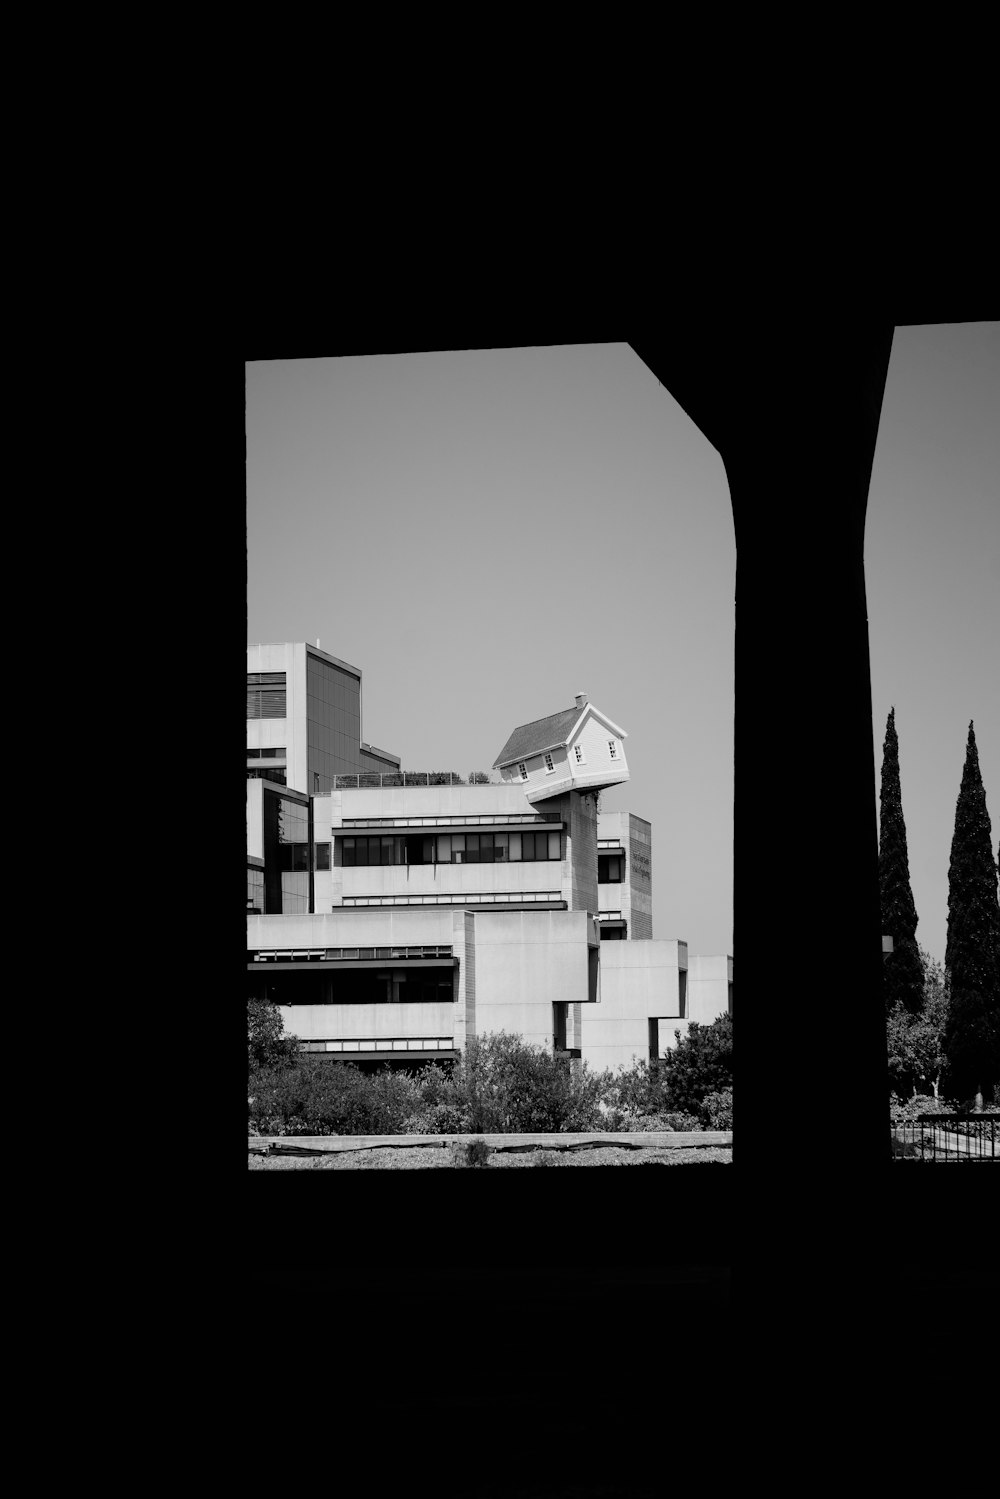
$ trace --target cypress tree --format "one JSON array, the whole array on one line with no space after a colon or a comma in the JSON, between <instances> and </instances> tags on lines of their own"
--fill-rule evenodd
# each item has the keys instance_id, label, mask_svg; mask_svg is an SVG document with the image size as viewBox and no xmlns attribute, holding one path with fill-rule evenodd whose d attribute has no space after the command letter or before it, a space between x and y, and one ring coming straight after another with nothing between
<instances>
[{"instance_id":1,"label":"cypress tree","mask_svg":"<svg viewBox=\"0 0 1000 1499\"><path fill-rule=\"evenodd\" d=\"M923 1007L924 969L915 937L918 920L909 877L906 832L902 809L897 737L892 707L888 716L883 751L880 797L879 873L882 933L893 938L893 952L883 959L884 996L887 1017L900 1002L910 1014L917 1015Z\"/></svg>"},{"instance_id":2,"label":"cypress tree","mask_svg":"<svg viewBox=\"0 0 1000 1499\"><path fill-rule=\"evenodd\" d=\"M993 859L991 831L973 726L970 721L965 762L957 804L949 870L948 929L945 963L951 986L951 1013L945 1037L949 1092L960 1098L969 1098L976 1092L984 1094L1000 1080L1000 909L997 864Z\"/></svg>"}]
</instances>

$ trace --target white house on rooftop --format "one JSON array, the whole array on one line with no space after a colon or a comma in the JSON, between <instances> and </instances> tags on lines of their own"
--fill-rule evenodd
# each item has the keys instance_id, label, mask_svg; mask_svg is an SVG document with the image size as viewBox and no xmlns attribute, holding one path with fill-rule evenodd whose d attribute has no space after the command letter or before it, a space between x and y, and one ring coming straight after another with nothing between
<instances>
[{"instance_id":1,"label":"white house on rooftop","mask_svg":"<svg viewBox=\"0 0 1000 1499\"><path fill-rule=\"evenodd\" d=\"M570 791L595 792L628 781L629 774L623 743L628 733L579 693L572 708L515 728L494 763L504 781L521 782L528 802L533 804Z\"/></svg>"}]
</instances>

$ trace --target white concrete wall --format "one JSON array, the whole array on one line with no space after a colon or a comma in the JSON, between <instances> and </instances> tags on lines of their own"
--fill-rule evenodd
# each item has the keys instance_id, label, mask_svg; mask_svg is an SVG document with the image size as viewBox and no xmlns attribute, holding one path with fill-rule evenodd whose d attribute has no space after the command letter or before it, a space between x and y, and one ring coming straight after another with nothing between
<instances>
[{"instance_id":1,"label":"white concrete wall","mask_svg":"<svg viewBox=\"0 0 1000 1499\"><path fill-rule=\"evenodd\" d=\"M585 911L547 912L475 913L476 1031L478 1035L504 1030L522 1036L527 1043L552 1047L554 1003L582 1004L587 1009L595 1008L588 1002L588 948L594 927Z\"/></svg>"},{"instance_id":2,"label":"white concrete wall","mask_svg":"<svg viewBox=\"0 0 1000 1499\"><path fill-rule=\"evenodd\" d=\"M521 784L516 783L456 786L419 786L337 789L327 798L316 798L330 803L332 824L339 827L345 819L449 816L460 822L466 815L532 815L532 809L527 803Z\"/></svg>"},{"instance_id":3,"label":"white concrete wall","mask_svg":"<svg viewBox=\"0 0 1000 1499\"><path fill-rule=\"evenodd\" d=\"M306 648L304 643L269 643L247 647L247 672L284 672L286 676L286 718L247 720L247 745L255 747L273 747L285 745L287 753L286 783L291 789L308 792L307 692L306 683Z\"/></svg>"},{"instance_id":4,"label":"white concrete wall","mask_svg":"<svg viewBox=\"0 0 1000 1499\"><path fill-rule=\"evenodd\" d=\"M312 949L340 946L454 945L462 939L463 913L432 908L361 911L342 909L330 914L253 916L247 918L247 945L249 950Z\"/></svg>"},{"instance_id":5,"label":"white concrete wall","mask_svg":"<svg viewBox=\"0 0 1000 1499\"><path fill-rule=\"evenodd\" d=\"M729 1013L728 984L732 982L733 958L727 955L695 955L690 958L688 973L688 1019L704 1024L711 1024L719 1015Z\"/></svg>"},{"instance_id":6,"label":"white concrete wall","mask_svg":"<svg viewBox=\"0 0 1000 1499\"><path fill-rule=\"evenodd\" d=\"M582 1010L582 1058L594 1071L630 1066L634 1060L649 1058L649 1018L660 1019L660 1050L673 1043L673 1029L687 1030L680 1016L680 971L687 966L686 944L678 941L652 941L602 942L600 952L600 1003Z\"/></svg>"},{"instance_id":7,"label":"white concrete wall","mask_svg":"<svg viewBox=\"0 0 1000 1499\"><path fill-rule=\"evenodd\" d=\"M394 1004L385 1003L299 1006L282 1006L285 1035L295 1036L304 1041L317 1040L413 1039L427 1037L453 1037L455 1005L451 1004L398 1002Z\"/></svg>"}]
</instances>

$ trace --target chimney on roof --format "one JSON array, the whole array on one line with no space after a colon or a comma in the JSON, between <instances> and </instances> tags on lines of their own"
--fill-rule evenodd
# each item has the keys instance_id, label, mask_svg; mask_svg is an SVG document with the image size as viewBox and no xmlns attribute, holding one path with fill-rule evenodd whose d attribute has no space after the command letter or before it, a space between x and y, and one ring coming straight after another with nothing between
<instances>
[{"instance_id":1,"label":"chimney on roof","mask_svg":"<svg viewBox=\"0 0 1000 1499\"><path fill-rule=\"evenodd\" d=\"M316 638L316 649L320 648L320 638Z\"/></svg>"},{"instance_id":2,"label":"chimney on roof","mask_svg":"<svg viewBox=\"0 0 1000 1499\"><path fill-rule=\"evenodd\" d=\"M582 708L587 705L588 700L586 692L580 692L576 694L575 701L576 708Z\"/></svg>"}]
</instances>

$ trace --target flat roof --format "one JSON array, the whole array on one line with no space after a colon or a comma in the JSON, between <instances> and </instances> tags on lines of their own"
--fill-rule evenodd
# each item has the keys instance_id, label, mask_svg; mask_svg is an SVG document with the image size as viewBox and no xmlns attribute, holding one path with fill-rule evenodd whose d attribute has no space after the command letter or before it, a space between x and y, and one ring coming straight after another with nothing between
<instances>
[{"instance_id":1,"label":"flat roof","mask_svg":"<svg viewBox=\"0 0 1000 1499\"><path fill-rule=\"evenodd\" d=\"M351 673L361 679L362 673L361 669L307 642L273 641L275 642L254 642L247 645L248 650L258 649L269 645L274 646L287 647L300 644L304 645L306 652Z\"/></svg>"}]
</instances>

